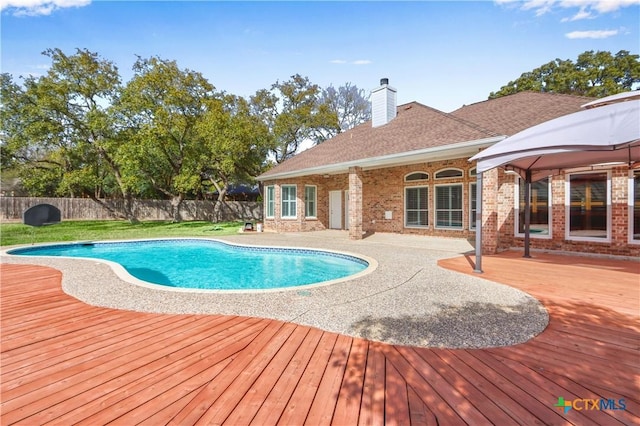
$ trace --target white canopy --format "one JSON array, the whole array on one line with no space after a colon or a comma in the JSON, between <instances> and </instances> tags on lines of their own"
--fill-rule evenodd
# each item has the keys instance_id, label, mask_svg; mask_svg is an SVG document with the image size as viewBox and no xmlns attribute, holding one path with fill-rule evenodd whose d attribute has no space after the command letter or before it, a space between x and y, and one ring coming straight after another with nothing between
<instances>
[{"instance_id":1,"label":"white canopy","mask_svg":"<svg viewBox=\"0 0 640 426\"><path fill-rule=\"evenodd\" d=\"M583 104L582 107L587 109L602 106L608 104L626 101L633 99L640 99L640 90L636 90L634 91L624 92L597 99L587 103Z\"/></svg>"},{"instance_id":2,"label":"white canopy","mask_svg":"<svg viewBox=\"0 0 640 426\"><path fill-rule=\"evenodd\" d=\"M509 170L517 171L525 180L525 224L524 257L529 257L530 214L529 197L531 183L551 174L559 173L561 169L589 166L608 163L623 163L633 167L640 162L640 100L637 96L640 92L627 92L591 102L582 106L588 109L554 119L524 130L495 144L472 157L469 161L477 161L477 195L479 200L476 213L476 253L475 272L482 272L482 172L501 166Z\"/></svg>"},{"instance_id":3,"label":"white canopy","mask_svg":"<svg viewBox=\"0 0 640 426\"><path fill-rule=\"evenodd\" d=\"M533 181L563 169L597 164L621 162L628 164L640 161L640 99L633 99L596 107L557 118L527 129L503 140L475 155L470 161L477 160L477 169L479 173L501 166L507 169L516 171L523 176L527 170L531 171Z\"/></svg>"}]
</instances>

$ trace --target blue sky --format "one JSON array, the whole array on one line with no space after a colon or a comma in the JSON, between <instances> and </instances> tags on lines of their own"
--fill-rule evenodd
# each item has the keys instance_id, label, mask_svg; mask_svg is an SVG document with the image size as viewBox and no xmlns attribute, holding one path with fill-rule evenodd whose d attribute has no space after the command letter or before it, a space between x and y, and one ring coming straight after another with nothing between
<instances>
[{"instance_id":1,"label":"blue sky","mask_svg":"<svg viewBox=\"0 0 640 426\"><path fill-rule=\"evenodd\" d=\"M322 87L343 85L348 82L368 91L378 85L380 78L386 77L397 90L399 104L415 101L449 112L463 105L485 100L489 94L520 75L556 58L574 60L585 50L627 51L640 54L640 0L438 1L382 2L308 1L304 2L172 1L1 0L1 70L15 76L45 74L50 60L40 53L47 48L59 48L70 55L78 48L86 48L116 63L125 82L132 77L131 68L138 54L143 57L157 56L177 62L180 67L199 71L219 90L247 97L279 80L286 80L293 74L301 74Z\"/></svg>"}]
</instances>

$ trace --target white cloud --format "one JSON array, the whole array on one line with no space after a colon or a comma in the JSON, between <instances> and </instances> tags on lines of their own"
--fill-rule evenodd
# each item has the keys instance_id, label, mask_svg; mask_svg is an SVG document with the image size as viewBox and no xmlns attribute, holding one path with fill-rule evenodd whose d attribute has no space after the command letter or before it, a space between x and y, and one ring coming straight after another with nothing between
<instances>
[{"instance_id":1,"label":"white cloud","mask_svg":"<svg viewBox=\"0 0 640 426\"><path fill-rule=\"evenodd\" d=\"M349 61L341 59L334 59L328 62L335 64L342 64L363 65L367 65L372 63L372 61L367 59L364 59Z\"/></svg>"},{"instance_id":2,"label":"white cloud","mask_svg":"<svg viewBox=\"0 0 640 426\"><path fill-rule=\"evenodd\" d=\"M587 39L585 38L594 39L601 39L611 37L616 35L620 32L617 30L592 30L590 31L575 31L565 34L566 37L570 39Z\"/></svg>"},{"instance_id":3,"label":"white cloud","mask_svg":"<svg viewBox=\"0 0 640 426\"><path fill-rule=\"evenodd\" d=\"M594 18L594 15L589 11L584 8L580 8L579 12L576 13L573 17L569 18L564 18L560 21L562 22L571 22L586 19Z\"/></svg>"},{"instance_id":4,"label":"white cloud","mask_svg":"<svg viewBox=\"0 0 640 426\"><path fill-rule=\"evenodd\" d=\"M537 16L543 15L556 8L568 9L579 8L579 12L571 18L564 18L562 22L573 21L593 17L592 10L600 14L614 12L622 8L634 5L640 5L640 0L526 0L522 1L516 0L495 0L495 4L512 6L521 5L521 9L526 10L533 10Z\"/></svg>"},{"instance_id":5,"label":"white cloud","mask_svg":"<svg viewBox=\"0 0 640 426\"><path fill-rule=\"evenodd\" d=\"M7 9L12 11L15 16L28 16L49 15L56 10L63 8L74 7L82 7L90 4L92 0L0 0L0 11Z\"/></svg>"}]
</instances>

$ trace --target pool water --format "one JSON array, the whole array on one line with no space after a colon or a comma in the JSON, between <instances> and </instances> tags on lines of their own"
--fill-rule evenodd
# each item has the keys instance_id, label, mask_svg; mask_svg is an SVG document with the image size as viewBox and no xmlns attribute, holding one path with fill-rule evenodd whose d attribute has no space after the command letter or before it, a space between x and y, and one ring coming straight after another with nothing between
<instances>
[{"instance_id":1,"label":"pool water","mask_svg":"<svg viewBox=\"0 0 640 426\"><path fill-rule=\"evenodd\" d=\"M14 249L8 254L31 256L53 256L104 259L121 264L131 275L141 280L165 286L198 289L232 290L269 289L300 286L343 278L364 271L369 266L365 260L345 254L306 249L278 248L233 245L213 240L156 240L125 242L107 242L63 244Z\"/></svg>"}]
</instances>

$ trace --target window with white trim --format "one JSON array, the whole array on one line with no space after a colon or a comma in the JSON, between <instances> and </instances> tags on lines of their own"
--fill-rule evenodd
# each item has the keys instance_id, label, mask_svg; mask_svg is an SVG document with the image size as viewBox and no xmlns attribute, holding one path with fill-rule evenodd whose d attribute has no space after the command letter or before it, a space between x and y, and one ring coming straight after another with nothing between
<instances>
[{"instance_id":1,"label":"window with white trim","mask_svg":"<svg viewBox=\"0 0 640 426\"><path fill-rule=\"evenodd\" d=\"M317 203L317 193L316 186L305 186L305 217L310 218L317 218L317 211L316 207Z\"/></svg>"},{"instance_id":2,"label":"window with white trim","mask_svg":"<svg viewBox=\"0 0 640 426\"><path fill-rule=\"evenodd\" d=\"M469 230L476 230L477 199L477 183L469 183L469 204L470 208L469 215Z\"/></svg>"},{"instance_id":3,"label":"window with white trim","mask_svg":"<svg viewBox=\"0 0 640 426\"><path fill-rule=\"evenodd\" d=\"M463 188L462 184L455 184L453 185L437 185L435 188L435 226L438 228L463 229Z\"/></svg>"},{"instance_id":4,"label":"window with white trim","mask_svg":"<svg viewBox=\"0 0 640 426\"><path fill-rule=\"evenodd\" d=\"M593 172L591 173L580 173L570 174L567 179L568 188L567 195L567 205L568 209L567 222L567 239L586 239L600 241L610 238L610 225L611 219L609 174L605 172Z\"/></svg>"},{"instance_id":5,"label":"window with white trim","mask_svg":"<svg viewBox=\"0 0 640 426\"><path fill-rule=\"evenodd\" d=\"M296 218L297 214L297 209L296 186L294 185L281 185L281 218Z\"/></svg>"},{"instance_id":6,"label":"window with white trim","mask_svg":"<svg viewBox=\"0 0 640 426\"><path fill-rule=\"evenodd\" d=\"M424 181L429 179L429 177L428 173L424 172L413 172L411 173L406 175L404 179L405 182Z\"/></svg>"},{"instance_id":7,"label":"window with white trim","mask_svg":"<svg viewBox=\"0 0 640 426\"><path fill-rule=\"evenodd\" d=\"M459 169L451 168L447 168L449 169L444 169L440 170L435 173L435 179L445 179L462 178L463 176L463 171Z\"/></svg>"},{"instance_id":8,"label":"window with white trim","mask_svg":"<svg viewBox=\"0 0 640 426\"><path fill-rule=\"evenodd\" d=\"M405 227L428 227L428 186L415 186L413 187L405 187Z\"/></svg>"},{"instance_id":9,"label":"window with white trim","mask_svg":"<svg viewBox=\"0 0 640 426\"><path fill-rule=\"evenodd\" d=\"M629 198L632 202L632 206L631 207L632 211L630 215L631 219L630 240L634 242L640 242L640 170L635 170L633 173L633 178L631 184L631 188Z\"/></svg>"},{"instance_id":10,"label":"window with white trim","mask_svg":"<svg viewBox=\"0 0 640 426\"><path fill-rule=\"evenodd\" d=\"M547 177L531 183L530 204L530 234L532 237L541 236L547 236L551 235L551 202L550 179ZM519 236L524 234L525 216L525 206L526 202L525 195L525 182L522 178L518 178L518 188L516 204L516 215L517 225L516 232Z\"/></svg>"},{"instance_id":11,"label":"window with white trim","mask_svg":"<svg viewBox=\"0 0 640 426\"><path fill-rule=\"evenodd\" d=\"M275 217L275 186L271 185L265 188L265 193L266 215L267 218L271 218Z\"/></svg>"}]
</instances>

